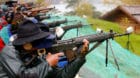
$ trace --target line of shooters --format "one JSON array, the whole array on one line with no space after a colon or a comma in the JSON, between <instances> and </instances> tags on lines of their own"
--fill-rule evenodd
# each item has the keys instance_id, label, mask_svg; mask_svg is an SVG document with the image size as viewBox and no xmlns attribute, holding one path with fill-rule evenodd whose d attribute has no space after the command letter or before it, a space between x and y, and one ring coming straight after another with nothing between
<instances>
[{"instance_id":1,"label":"line of shooters","mask_svg":"<svg viewBox=\"0 0 140 78\"><path fill-rule=\"evenodd\" d=\"M27 6L20 6L18 3L18 6L14 7L9 7L8 11L7 12L1 11L2 13L1 18L4 22L5 25L2 24L1 28L1 32L3 32L6 28L8 32L8 37L3 37L7 35L5 34L1 34L1 41L3 41L5 45L1 48L0 59L0 78L6 78L4 77L13 78L74 78L83 64L84 64L86 60L85 57L86 55L97 47L104 41L110 39L114 39L112 38L130 34L131 33L118 34L114 33L111 29L110 33L105 33L101 32L97 34L82 36L65 40L61 40L65 33L69 30L74 28L78 28L84 26L80 23L79 23L75 25L69 25L62 27L56 27L60 25L60 24L68 22L68 20L66 19L58 21L54 21L50 23L42 23L41 21L44 19L49 19L48 16L45 16L47 12L55 8L50 8L31 10L32 8L28 10ZM92 43L97 42L93 47L89 49L88 46L89 46L89 42Z\"/></svg>"},{"instance_id":2,"label":"line of shooters","mask_svg":"<svg viewBox=\"0 0 140 78\"><path fill-rule=\"evenodd\" d=\"M48 23L43 23L41 22L42 20L51 18L51 16L46 16L46 13L55 8L44 8L34 9L29 7L32 7L26 4L17 4L15 1L14 4L6 5L8 6L7 10L2 8L1 9L1 16L0 20L1 28L0 32L1 36L0 43L1 41L0 47L1 51L0 52L0 78L6 78L4 77L11 78L74 78L83 64L85 63L85 57L88 51L88 44L89 44L88 40L84 39L82 39L82 43L74 45L70 45L71 49L67 48L68 46L65 47L65 45L52 48L55 43L56 45L58 41L61 40L65 33L69 30L74 28L78 28L84 26L80 23L79 23L75 25L69 25L62 27L56 27L63 23L67 23L68 21L67 19L55 21ZM60 48L64 47L66 48L66 50ZM73 51L72 48L76 48Z\"/></svg>"},{"instance_id":3,"label":"line of shooters","mask_svg":"<svg viewBox=\"0 0 140 78\"><path fill-rule=\"evenodd\" d=\"M7 10L1 8L1 20L0 25L1 23L0 28L2 29L3 27L8 25L8 24L12 25L10 26L10 30L11 34L15 34L17 31L18 25L23 21L26 19L27 20L29 20L37 24L38 24L38 25L41 29L45 31L49 31L55 34L60 34L55 31L58 31L59 33L59 29L60 30L64 32L60 35L57 35L57 39L59 39L60 40L68 30L75 28L79 28L83 26L81 22L78 23L74 25L68 25L61 27L57 27L61 24L69 22L67 19L54 21L52 22L41 22L42 20L51 18L51 16L50 15L46 15L46 13L54 9L55 9L55 7L51 8L45 8L47 7L43 8L45 7L41 8L34 8L33 9L34 5L30 3L22 4L16 4L15 0L13 3L12 1L13 5L6 5L10 7L7 8Z\"/></svg>"}]
</instances>

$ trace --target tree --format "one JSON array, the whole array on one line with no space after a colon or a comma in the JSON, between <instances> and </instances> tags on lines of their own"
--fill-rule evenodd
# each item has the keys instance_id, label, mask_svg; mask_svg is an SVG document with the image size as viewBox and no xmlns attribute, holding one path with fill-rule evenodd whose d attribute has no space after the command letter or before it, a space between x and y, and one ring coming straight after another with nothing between
<instances>
[{"instance_id":1,"label":"tree","mask_svg":"<svg viewBox=\"0 0 140 78\"><path fill-rule=\"evenodd\" d=\"M99 18L100 17L102 13L98 11L94 11L93 14L93 18Z\"/></svg>"},{"instance_id":2,"label":"tree","mask_svg":"<svg viewBox=\"0 0 140 78\"><path fill-rule=\"evenodd\" d=\"M79 6L79 3L83 0L65 0L66 3L68 3L67 8L72 7L70 8L75 8L78 4Z\"/></svg>"},{"instance_id":3,"label":"tree","mask_svg":"<svg viewBox=\"0 0 140 78\"><path fill-rule=\"evenodd\" d=\"M36 0L36 3L39 7L48 5L45 0Z\"/></svg>"},{"instance_id":4,"label":"tree","mask_svg":"<svg viewBox=\"0 0 140 78\"><path fill-rule=\"evenodd\" d=\"M20 0L17 2L21 3L25 3L25 1L24 0Z\"/></svg>"},{"instance_id":5,"label":"tree","mask_svg":"<svg viewBox=\"0 0 140 78\"><path fill-rule=\"evenodd\" d=\"M111 3L117 4L130 5L139 5L140 4L140 0L104 0L102 1L106 4L113 4Z\"/></svg>"},{"instance_id":6,"label":"tree","mask_svg":"<svg viewBox=\"0 0 140 78\"><path fill-rule=\"evenodd\" d=\"M140 4L140 0L121 0L124 4L135 5L139 5Z\"/></svg>"},{"instance_id":7,"label":"tree","mask_svg":"<svg viewBox=\"0 0 140 78\"><path fill-rule=\"evenodd\" d=\"M72 15L85 16L97 18L101 15L101 12L96 11L95 12L96 8L88 2L84 0L67 0L64 2L68 3L67 8L73 8L73 11L72 11L68 13L65 14L68 15Z\"/></svg>"},{"instance_id":8,"label":"tree","mask_svg":"<svg viewBox=\"0 0 140 78\"><path fill-rule=\"evenodd\" d=\"M92 17L93 15L93 9L92 5L87 2L81 2L80 4L76 6L75 11L76 15L81 16L85 15L84 16Z\"/></svg>"}]
</instances>

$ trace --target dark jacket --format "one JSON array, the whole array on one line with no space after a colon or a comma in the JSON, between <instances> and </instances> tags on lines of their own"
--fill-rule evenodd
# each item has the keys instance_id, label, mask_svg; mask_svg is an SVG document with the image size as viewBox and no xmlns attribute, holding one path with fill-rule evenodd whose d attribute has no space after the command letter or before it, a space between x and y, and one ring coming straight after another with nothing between
<instances>
[{"instance_id":1,"label":"dark jacket","mask_svg":"<svg viewBox=\"0 0 140 78\"><path fill-rule=\"evenodd\" d=\"M79 57L65 67L63 68L53 68L50 66L49 65L46 61L42 61L41 63L34 67L30 68L26 68L24 64L21 60L19 54L19 52L12 46L7 45L6 47L5 45L5 47L0 54L0 78L74 78L74 77L79 70L82 65L84 64L85 60L84 58Z\"/></svg>"}]
</instances>

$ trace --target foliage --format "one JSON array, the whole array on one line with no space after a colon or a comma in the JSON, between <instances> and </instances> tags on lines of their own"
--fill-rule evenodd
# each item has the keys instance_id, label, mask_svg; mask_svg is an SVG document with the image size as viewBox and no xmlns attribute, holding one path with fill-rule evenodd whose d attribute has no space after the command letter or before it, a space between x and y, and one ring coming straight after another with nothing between
<instances>
[{"instance_id":1,"label":"foliage","mask_svg":"<svg viewBox=\"0 0 140 78\"><path fill-rule=\"evenodd\" d=\"M140 0L103 0L104 3L108 4L112 4L113 3L117 4L130 5L139 5L140 4Z\"/></svg>"},{"instance_id":2,"label":"foliage","mask_svg":"<svg viewBox=\"0 0 140 78\"><path fill-rule=\"evenodd\" d=\"M71 12L65 12L64 16L65 15L75 15L75 12L73 11L69 11Z\"/></svg>"},{"instance_id":3,"label":"foliage","mask_svg":"<svg viewBox=\"0 0 140 78\"><path fill-rule=\"evenodd\" d=\"M17 2L21 3L25 3L25 1L24 0L20 0Z\"/></svg>"},{"instance_id":4,"label":"foliage","mask_svg":"<svg viewBox=\"0 0 140 78\"><path fill-rule=\"evenodd\" d=\"M94 11L93 14L93 18L99 18L100 17L102 13L98 11Z\"/></svg>"},{"instance_id":5,"label":"foliage","mask_svg":"<svg viewBox=\"0 0 140 78\"><path fill-rule=\"evenodd\" d=\"M76 15L80 16L84 16L83 15L92 17L93 16L93 12L92 5L87 2L81 2L75 9L75 11Z\"/></svg>"},{"instance_id":6,"label":"foliage","mask_svg":"<svg viewBox=\"0 0 140 78\"><path fill-rule=\"evenodd\" d=\"M40 4L46 0L36 0L36 3Z\"/></svg>"},{"instance_id":7,"label":"foliage","mask_svg":"<svg viewBox=\"0 0 140 78\"><path fill-rule=\"evenodd\" d=\"M66 0L66 3L68 3L67 8L69 8L69 7L74 9L74 11L72 11L66 14L67 15L72 15L85 16L89 16L94 18L98 18L101 14L101 12L97 11L96 12L96 8L94 6L87 2L83 0Z\"/></svg>"},{"instance_id":8,"label":"foliage","mask_svg":"<svg viewBox=\"0 0 140 78\"><path fill-rule=\"evenodd\" d=\"M68 3L67 8L72 7L70 8L75 8L78 4L79 6L79 3L83 0L67 0L64 2Z\"/></svg>"},{"instance_id":9,"label":"foliage","mask_svg":"<svg viewBox=\"0 0 140 78\"><path fill-rule=\"evenodd\" d=\"M46 0L36 0L36 3L39 7L49 5L44 1Z\"/></svg>"},{"instance_id":10,"label":"foliage","mask_svg":"<svg viewBox=\"0 0 140 78\"><path fill-rule=\"evenodd\" d=\"M91 23L93 23L93 29L100 28L106 31L107 32L111 29L112 29L116 32L121 33L126 32L122 29L121 28L118 24L106 21L97 19L89 18L88 17L88 22ZM139 49L140 43L139 45L140 41L140 35L134 34L134 33L130 35L130 45L129 43L130 51L131 51L138 55L140 55L139 50L140 52L140 47ZM126 44L128 40L128 37L126 36L122 36L124 37L115 38L115 39L122 47L127 48L127 45Z\"/></svg>"},{"instance_id":11,"label":"foliage","mask_svg":"<svg viewBox=\"0 0 140 78\"><path fill-rule=\"evenodd\" d=\"M132 5L136 5L140 4L140 0L122 0L120 1L126 4Z\"/></svg>"}]
</instances>

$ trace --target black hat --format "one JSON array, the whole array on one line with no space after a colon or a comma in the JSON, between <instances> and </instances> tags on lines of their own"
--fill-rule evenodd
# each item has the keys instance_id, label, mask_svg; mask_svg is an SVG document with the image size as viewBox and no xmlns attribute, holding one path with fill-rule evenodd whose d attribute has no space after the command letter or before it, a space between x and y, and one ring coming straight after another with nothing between
<instances>
[{"instance_id":1,"label":"black hat","mask_svg":"<svg viewBox=\"0 0 140 78\"><path fill-rule=\"evenodd\" d=\"M49 28L46 24L42 23L36 23L37 25L42 31L49 32Z\"/></svg>"},{"instance_id":2,"label":"black hat","mask_svg":"<svg viewBox=\"0 0 140 78\"><path fill-rule=\"evenodd\" d=\"M40 29L36 24L31 21L27 20L23 21L19 26L17 32L17 40L16 38L13 42L13 45L22 45L29 42L33 42L35 40L41 39L46 37L50 35L50 33L49 32L45 32Z\"/></svg>"}]
</instances>

